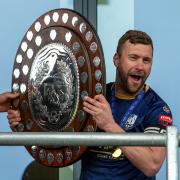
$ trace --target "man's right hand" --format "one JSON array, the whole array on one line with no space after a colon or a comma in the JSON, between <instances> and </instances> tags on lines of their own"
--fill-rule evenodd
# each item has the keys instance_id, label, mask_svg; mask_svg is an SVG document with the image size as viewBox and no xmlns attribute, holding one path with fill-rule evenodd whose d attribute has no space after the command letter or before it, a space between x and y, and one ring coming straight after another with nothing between
<instances>
[{"instance_id":1,"label":"man's right hand","mask_svg":"<svg viewBox=\"0 0 180 180\"><path fill-rule=\"evenodd\" d=\"M11 128L12 129L13 129L18 125L21 120L21 118L19 110L15 110L12 109L8 110L7 114L8 112L8 115L7 116L9 124Z\"/></svg>"}]
</instances>

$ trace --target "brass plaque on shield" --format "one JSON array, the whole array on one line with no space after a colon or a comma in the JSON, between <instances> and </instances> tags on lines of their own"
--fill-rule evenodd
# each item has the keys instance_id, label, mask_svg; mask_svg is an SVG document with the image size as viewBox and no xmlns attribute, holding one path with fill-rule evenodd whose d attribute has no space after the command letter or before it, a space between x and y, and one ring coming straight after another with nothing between
<instances>
[{"instance_id":1,"label":"brass plaque on shield","mask_svg":"<svg viewBox=\"0 0 180 180\"><path fill-rule=\"evenodd\" d=\"M75 11L67 9L56 9L46 13L38 18L31 26L26 33L21 42L17 51L14 64L12 76L12 92L20 92L20 98L18 103L14 101L14 106L20 110L22 120L16 128L16 131L23 132L45 132L49 131L54 132L96 132L96 125L91 116L83 110L83 97L87 95L93 98L96 94L105 93L105 66L102 48L98 37L94 29L87 20ZM87 147L81 146L51 147L34 145L26 147L30 154L39 162L44 165L50 166L61 167L69 165L76 161L85 151Z\"/></svg>"}]
</instances>

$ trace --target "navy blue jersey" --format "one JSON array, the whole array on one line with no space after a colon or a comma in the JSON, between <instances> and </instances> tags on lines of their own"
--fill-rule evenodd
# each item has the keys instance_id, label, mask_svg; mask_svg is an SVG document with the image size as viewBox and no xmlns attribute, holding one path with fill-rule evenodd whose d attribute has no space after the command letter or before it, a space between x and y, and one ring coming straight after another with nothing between
<instances>
[{"instance_id":1,"label":"navy blue jersey","mask_svg":"<svg viewBox=\"0 0 180 180\"><path fill-rule=\"evenodd\" d=\"M139 170L126 158L124 154L117 158L114 158L112 155L116 147L112 146L99 146L97 147L89 147L87 151L82 158L81 180L142 180L155 180L155 177L147 177ZM131 113L128 118L126 122L124 130L127 132L133 132L156 133L162 133L166 132L166 126L172 124L172 116L169 108L167 104L150 88L145 87L145 94L141 100ZM112 110L115 121L120 125L122 118L128 110L131 105L137 99L121 99L115 96L112 99L114 89L113 84L109 83L107 86L106 97L112 109L112 102L114 110Z\"/></svg>"}]
</instances>

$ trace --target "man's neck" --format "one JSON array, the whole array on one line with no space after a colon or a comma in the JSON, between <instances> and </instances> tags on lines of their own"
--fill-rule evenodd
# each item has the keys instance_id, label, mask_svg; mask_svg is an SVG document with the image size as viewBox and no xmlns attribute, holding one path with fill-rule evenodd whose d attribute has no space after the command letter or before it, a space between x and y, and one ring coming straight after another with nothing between
<instances>
[{"instance_id":1,"label":"man's neck","mask_svg":"<svg viewBox=\"0 0 180 180\"><path fill-rule=\"evenodd\" d=\"M144 87L144 86L137 92L133 94L128 93L126 92L122 89L120 84L116 82L115 83L115 95L117 98L124 99L135 99L135 98Z\"/></svg>"}]
</instances>

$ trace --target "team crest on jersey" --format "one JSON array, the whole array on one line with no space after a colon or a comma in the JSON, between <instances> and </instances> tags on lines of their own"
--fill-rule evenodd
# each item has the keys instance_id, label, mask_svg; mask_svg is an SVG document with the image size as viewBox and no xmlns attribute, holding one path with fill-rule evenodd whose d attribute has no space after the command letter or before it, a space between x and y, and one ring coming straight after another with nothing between
<instances>
[{"instance_id":1,"label":"team crest on jersey","mask_svg":"<svg viewBox=\"0 0 180 180\"><path fill-rule=\"evenodd\" d=\"M170 110L168 106L164 106L163 109L166 113L170 113Z\"/></svg>"},{"instance_id":2,"label":"team crest on jersey","mask_svg":"<svg viewBox=\"0 0 180 180\"><path fill-rule=\"evenodd\" d=\"M125 125L126 130L127 129L131 129L133 126L138 116L135 114L131 114L131 115L128 119Z\"/></svg>"}]
</instances>

